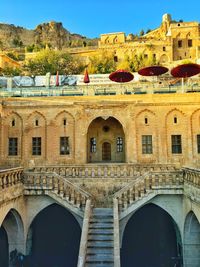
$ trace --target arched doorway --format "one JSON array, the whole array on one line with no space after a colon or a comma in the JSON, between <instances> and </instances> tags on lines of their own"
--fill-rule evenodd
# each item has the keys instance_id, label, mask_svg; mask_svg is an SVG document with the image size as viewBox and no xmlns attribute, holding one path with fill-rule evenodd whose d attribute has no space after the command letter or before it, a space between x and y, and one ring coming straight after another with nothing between
<instances>
[{"instance_id":1,"label":"arched doorway","mask_svg":"<svg viewBox=\"0 0 200 267\"><path fill-rule=\"evenodd\" d=\"M110 161L111 159L111 144L108 142L104 142L102 145L102 161Z\"/></svg>"},{"instance_id":2,"label":"arched doorway","mask_svg":"<svg viewBox=\"0 0 200 267\"><path fill-rule=\"evenodd\" d=\"M36 217L31 225L29 232L28 240L32 239L32 245L28 244L31 248L28 266L32 267L36 266L51 267L57 266L58 267L76 267L77 265L78 256L80 240L81 232L80 226L74 217L69 211L62 207L56 204L53 204L41 211Z\"/></svg>"},{"instance_id":3,"label":"arched doorway","mask_svg":"<svg viewBox=\"0 0 200 267\"><path fill-rule=\"evenodd\" d=\"M159 207L153 204L148 204L139 210L131 217L126 226L124 233L122 242L121 257L121 267L181 267L182 255L181 251L182 251L179 237L177 235L178 230L175 225L173 220L169 214Z\"/></svg>"},{"instance_id":4,"label":"arched doorway","mask_svg":"<svg viewBox=\"0 0 200 267\"><path fill-rule=\"evenodd\" d=\"M99 117L92 121L88 129L87 140L88 162L125 162L125 137L122 125L118 120L113 117L109 117L105 119L103 117Z\"/></svg>"},{"instance_id":5,"label":"arched doorway","mask_svg":"<svg viewBox=\"0 0 200 267\"><path fill-rule=\"evenodd\" d=\"M184 264L185 267L199 267L200 265L200 224L195 215L193 212L190 212L187 216L185 221L184 232L184 259L185 263Z\"/></svg>"},{"instance_id":6,"label":"arched doorway","mask_svg":"<svg viewBox=\"0 0 200 267\"><path fill-rule=\"evenodd\" d=\"M0 267L8 267L9 258L8 243L8 237L6 232L3 226L1 227L0 228Z\"/></svg>"}]
</instances>

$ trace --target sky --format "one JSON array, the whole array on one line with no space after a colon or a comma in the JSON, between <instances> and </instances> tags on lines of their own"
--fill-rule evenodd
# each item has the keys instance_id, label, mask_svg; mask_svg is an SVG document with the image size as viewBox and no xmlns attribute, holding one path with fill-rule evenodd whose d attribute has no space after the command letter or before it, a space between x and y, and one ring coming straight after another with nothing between
<instances>
[{"instance_id":1,"label":"sky","mask_svg":"<svg viewBox=\"0 0 200 267\"><path fill-rule=\"evenodd\" d=\"M160 26L163 14L167 13L171 14L173 20L194 21L200 22L200 0L117 0L36 0L29 1L25 0L0 0L0 23L6 23L24 27L30 29L34 29L38 24L51 21L62 22L64 27L72 33L77 33L90 38L100 37L100 34L114 32L121 32L137 34L142 30L154 29Z\"/></svg>"}]
</instances>

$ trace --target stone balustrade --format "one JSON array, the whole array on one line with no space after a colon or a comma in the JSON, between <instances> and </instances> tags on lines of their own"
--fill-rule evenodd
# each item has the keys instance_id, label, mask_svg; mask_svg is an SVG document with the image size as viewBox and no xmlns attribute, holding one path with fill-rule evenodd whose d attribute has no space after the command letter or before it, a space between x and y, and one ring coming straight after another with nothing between
<instances>
[{"instance_id":1,"label":"stone balustrade","mask_svg":"<svg viewBox=\"0 0 200 267\"><path fill-rule=\"evenodd\" d=\"M187 183L188 183L196 187L200 187L200 171L199 169L191 168L185 168L187 167L183 168L183 172L184 182Z\"/></svg>"},{"instance_id":2,"label":"stone balustrade","mask_svg":"<svg viewBox=\"0 0 200 267\"><path fill-rule=\"evenodd\" d=\"M90 164L76 165L54 166L40 166L34 167L33 172L54 172L67 178L124 178L133 178L148 172L154 171L158 172L169 171L174 171L178 169L176 165L166 165L162 164L148 165L130 164L116 163L111 164Z\"/></svg>"},{"instance_id":3,"label":"stone balustrade","mask_svg":"<svg viewBox=\"0 0 200 267\"><path fill-rule=\"evenodd\" d=\"M80 186L75 183L70 182L67 178L71 178L70 180L82 178L93 178L90 180L95 182L95 178L110 178L131 179L129 183L116 193L112 195L118 202L120 210L124 209L129 206L134 202L151 192L161 189L168 190L178 190L182 188L185 192L186 196L186 187L190 186L190 195L196 189L200 188L200 170L192 168L187 168L179 169L174 165L152 165L122 164L87 164L83 165L50 166L40 166L36 167L30 172L24 172L22 167L9 169L0 170L0 189L3 190L17 184L24 186L24 195L35 195L48 194L52 193L61 198L77 208L84 207L87 199L94 199L90 194L83 190Z\"/></svg>"},{"instance_id":4,"label":"stone balustrade","mask_svg":"<svg viewBox=\"0 0 200 267\"><path fill-rule=\"evenodd\" d=\"M61 176L55 173L49 173L25 172L24 175L24 179L23 181L25 189L25 194L28 195L35 194L37 195L46 193L47 195L49 191L54 193L61 198L66 200L71 204L76 207L80 208L85 206L86 202L86 200L91 198L90 194L86 192L76 185L73 184L65 179Z\"/></svg>"},{"instance_id":5,"label":"stone balustrade","mask_svg":"<svg viewBox=\"0 0 200 267\"><path fill-rule=\"evenodd\" d=\"M163 172L148 172L146 173L141 176L139 176L133 181L116 193L114 195L114 199L118 199L119 207L120 210L124 209L131 205L134 202L146 195L150 192L154 190L161 189L178 189L183 188L183 176L182 171L173 171L167 172L161 171Z\"/></svg>"},{"instance_id":6,"label":"stone balustrade","mask_svg":"<svg viewBox=\"0 0 200 267\"><path fill-rule=\"evenodd\" d=\"M0 170L0 190L3 189L4 189L17 184L21 182L22 182L22 178L23 168L19 167L18 168L14 168L2 170Z\"/></svg>"}]
</instances>

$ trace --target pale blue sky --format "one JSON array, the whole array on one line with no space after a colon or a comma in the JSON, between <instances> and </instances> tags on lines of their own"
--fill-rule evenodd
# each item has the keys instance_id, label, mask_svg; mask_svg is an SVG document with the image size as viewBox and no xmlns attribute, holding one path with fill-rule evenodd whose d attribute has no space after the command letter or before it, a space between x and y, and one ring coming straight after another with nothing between
<instances>
[{"instance_id":1,"label":"pale blue sky","mask_svg":"<svg viewBox=\"0 0 200 267\"><path fill-rule=\"evenodd\" d=\"M141 29L147 30L156 28L160 25L163 13L169 13L172 15L172 19L177 20L183 19L185 21L200 21L200 0L145 0L141 1L131 0L58 0L34 0L30 1L20 0L0 0L0 23L6 23L13 24L17 26L22 26L30 29L34 29L39 24L43 22L48 22L52 20L62 22L64 27L72 33L78 33L88 37L98 37L102 33L117 32L122 31L126 33L139 33Z\"/></svg>"}]
</instances>

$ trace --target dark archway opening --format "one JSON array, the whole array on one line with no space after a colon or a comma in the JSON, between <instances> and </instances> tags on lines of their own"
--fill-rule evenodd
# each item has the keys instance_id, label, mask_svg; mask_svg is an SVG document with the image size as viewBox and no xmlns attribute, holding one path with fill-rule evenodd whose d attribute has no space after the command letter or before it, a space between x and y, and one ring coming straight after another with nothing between
<instances>
[{"instance_id":1,"label":"dark archway opening","mask_svg":"<svg viewBox=\"0 0 200 267\"><path fill-rule=\"evenodd\" d=\"M125 229L123 239L121 253L121 266L124 267L181 267L181 263L182 259L181 254L181 247L178 242L178 238L176 235L176 231L174 223L170 215L162 209L155 205L151 204L145 206L138 211L132 216L127 225Z\"/></svg>"},{"instance_id":2,"label":"dark archway opening","mask_svg":"<svg viewBox=\"0 0 200 267\"><path fill-rule=\"evenodd\" d=\"M78 258L79 246L80 242L81 230L79 225L72 214L64 208L58 205L53 204L39 213L35 219L32 224L32 247L29 266L33 267L37 266L48 267L76 267Z\"/></svg>"},{"instance_id":3,"label":"dark archway opening","mask_svg":"<svg viewBox=\"0 0 200 267\"><path fill-rule=\"evenodd\" d=\"M1 227L0 228L0 267L8 267L9 258L8 245L8 237L6 232L3 226Z\"/></svg>"}]
</instances>

